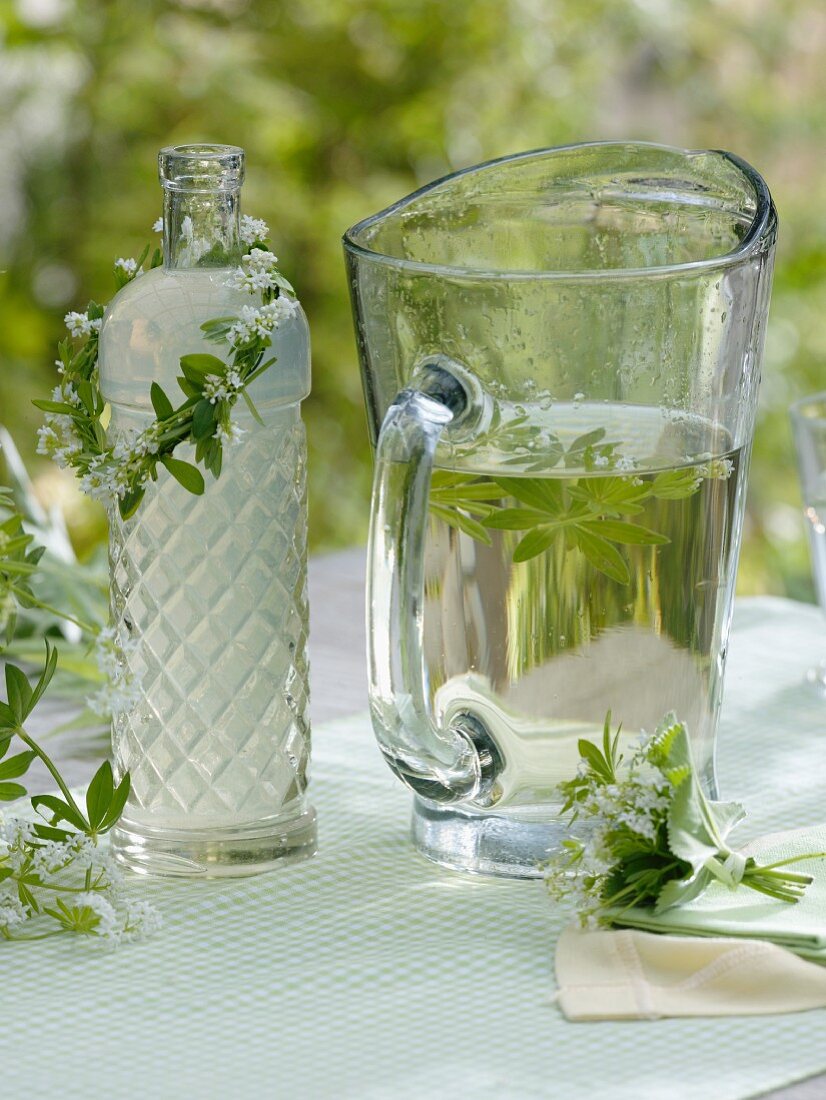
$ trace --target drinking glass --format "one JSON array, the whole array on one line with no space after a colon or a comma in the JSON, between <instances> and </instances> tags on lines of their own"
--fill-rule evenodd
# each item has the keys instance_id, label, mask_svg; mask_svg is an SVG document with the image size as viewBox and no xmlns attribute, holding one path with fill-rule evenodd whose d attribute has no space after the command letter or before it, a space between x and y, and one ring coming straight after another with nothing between
<instances>
[{"instance_id":1,"label":"drinking glass","mask_svg":"<svg viewBox=\"0 0 826 1100\"><path fill-rule=\"evenodd\" d=\"M442 864L471 871L531 876L560 836L558 782L576 773L581 739L599 741L608 710L626 749L673 708L689 727L698 771L713 793L713 750L733 596L776 231L776 215L765 182L733 154L632 143L596 143L519 154L468 169L431 184L349 230L345 246L370 432L376 451L368 573L368 657L373 728L388 764L415 793L413 833L418 850Z\"/></svg>"},{"instance_id":2,"label":"drinking glass","mask_svg":"<svg viewBox=\"0 0 826 1100\"><path fill-rule=\"evenodd\" d=\"M816 590L821 609L826 613L826 391L801 398L790 407L790 414L798 460L804 510ZM822 660L807 671L806 681L826 696L826 660Z\"/></svg>"}]
</instances>

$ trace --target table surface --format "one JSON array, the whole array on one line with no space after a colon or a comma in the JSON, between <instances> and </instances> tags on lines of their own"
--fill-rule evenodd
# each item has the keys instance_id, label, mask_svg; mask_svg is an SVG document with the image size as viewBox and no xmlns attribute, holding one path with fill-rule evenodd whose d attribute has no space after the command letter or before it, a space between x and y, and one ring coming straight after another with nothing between
<instances>
[{"instance_id":1,"label":"table surface","mask_svg":"<svg viewBox=\"0 0 826 1100\"><path fill-rule=\"evenodd\" d=\"M358 548L317 558L310 563L312 717L314 725L364 712L367 708L365 663L364 592L364 550ZM70 782L79 785L88 780L95 755L102 751L102 746L84 744L69 736L62 736L54 743L54 755ZM766 1100L823 1100L826 1095L826 1074L765 1094Z\"/></svg>"}]
</instances>

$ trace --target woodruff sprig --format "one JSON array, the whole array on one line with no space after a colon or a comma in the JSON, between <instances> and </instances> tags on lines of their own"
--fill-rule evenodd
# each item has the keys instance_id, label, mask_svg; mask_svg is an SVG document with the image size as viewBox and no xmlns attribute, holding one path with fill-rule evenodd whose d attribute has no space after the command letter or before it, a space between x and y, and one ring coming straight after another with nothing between
<instances>
[{"instance_id":1,"label":"woodruff sprig","mask_svg":"<svg viewBox=\"0 0 826 1100\"><path fill-rule=\"evenodd\" d=\"M505 464L521 465L528 470L549 470L558 466L584 469L588 475L561 478L536 476L492 477L457 471L438 470L433 475L430 498L431 514L482 543L492 544L491 530L523 532L513 551L513 561L519 563L535 558L562 540L567 550L579 550L596 570L621 584L629 584L632 575L619 546L657 546L669 543L668 537L636 520L650 501L687 499L696 493L704 480L727 480L734 470L730 459L720 458L643 478L634 472L633 462L615 454L621 444L605 440L606 429L595 429L575 439L566 449L555 435L544 436L539 447L539 428L515 421L496 433L497 447L512 446L515 438L523 440L514 458L506 459ZM516 499L516 507L501 504L508 497Z\"/></svg>"},{"instance_id":2,"label":"woodruff sprig","mask_svg":"<svg viewBox=\"0 0 826 1100\"><path fill-rule=\"evenodd\" d=\"M26 817L0 815L0 940L38 939L70 931L114 944L146 934L159 927L160 918L151 906L120 897L121 874L108 851L97 842L119 820L131 786L128 772L116 785L109 761L102 764L90 782L84 802L76 799L52 759L31 732L29 719L50 685L58 663L58 653L47 640L44 667L33 681L14 663L5 663L5 699L0 698L0 803L13 801L28 795L21 780L38 758L55 781L59 793L32 796ZM79 626L92 638L96 629L37 599L32 588L43 551L26 531L10 490L0 487L0 513L9 513L0 524L0 655L14 640L19 608L40 607ZM111 652L107 677L109 694L121 695L126 689L114 639L105 630L97 635L98 646L105 644Z\"/></svg>"},{"instance_id":3,"label":"woodruff sprig","mask_svg":"<svg viewBox=\"0 0 826 1100\"><path fill-rule=\"evenodd\" d=\"M150 933L161 924L159 915L146 903L125 901L120 897L121 875L108 852L98 849L98 840L119 821L131 787L128 772L116 785L110 763L105 760L88 786L83 807L75 798L53 761L27 728L27 720L47 690L57 666L58 653L47 640L45 664L34 683L14 664L5 664L6 701L0 700L0 803L26 797L26 787L19 782L36 758L42 762L56 783L60 794L35 795L30 799L35 818L5 817L0 825L0 937L7 940L34 940L65 932L74 932L116 943ZM10 756L8 752L16 741L26 747Z\"/></svg>"},{"instance_id":4,"label":"woodruff sprig","mask_svg":"<svg viewBox=\"0 0 826 1100\"><path fill-rule=\"evenodd\" d=\"M268 227L258 219L243 218L241 234L247 248L240 267L231 274L227 284L261 299L260 306L243 306L240 315L209 320L200 327L209 341L230 347L227 360L211 354L195 353L181 357L178 385L185 398L177 406L156 381L149 391L155 418L143 431L109 440L102 422L107 410L98 379L98 340L105 307L91 301L85 313L68 313L65 320L71 336L58 345L61 380L50 399L33 402L47 415L39 433L38 452L52 457L59 466L75 469L82 490L107 504L116 501L122 520L136 513L150 481L158 480L158 466L164 467L187 491L200 496L206 487L199 463L217 479L221 473L224 448L244 434L232 421L232 409L242 397L256 420L261 422L247 388L277 361L266 355L274 329L299 308L292 288L277 268L277 259L267 247ZM138 259L117 259L114 269L117 290L143 274L149 253L149 245ZM195 444L195 464L173 456L181 443ZM150 270L163 261L157 248L149 259Z\"/></svg>"},{"instance_id":5,"label":"woodruff sprig","mask_svg":"<svg viewBox=\"0 0 826 1100\"><path fill-rule=\"evenodd\" d=\"M568 837L544 867L551 895L573 901L583 924L620 924L625 913L635 907L654 908L657 913L695 898L715 879L731 889L748 888L779 901L798 902L813 876L788 869L791 863L826 857L826 852L814 852L763 866L727 844L728 832L746 815L739 803L712 801L705 796L695 771L687 729L673 714L667 715L653 736L645 739L626 763L619 751L620 728L611 737L610 711L605 720L602 748L582 738L578 744L581 760L578 775L559 785L564 802L560 815L568 817Z\"/></svg>"}]
</instances>

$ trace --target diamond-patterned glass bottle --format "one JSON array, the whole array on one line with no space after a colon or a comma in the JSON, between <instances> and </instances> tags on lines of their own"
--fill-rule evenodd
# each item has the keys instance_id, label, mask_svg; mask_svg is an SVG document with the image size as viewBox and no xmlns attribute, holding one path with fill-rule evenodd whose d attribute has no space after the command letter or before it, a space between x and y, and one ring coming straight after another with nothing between
<instances>
[{"instance_id":1,"label":"diamond-patterned glass bottle","mask_svg":"<svg viewBox=\"0 0 826 1100\"><path fill-rule=\"evenodd\" d=\"M111 614L116 646L131 691L112 721L116 769L131 772L132 789L123 818L112 836L117 857L139 871L190 876L246 874L315 852L315 813L304 800L310 747L307 668L306 524L305 439L299 404L309 391L309 335L300 309L272 334L275 364L250 386L250 394L265 423L262 427L239 401L232 418L245 434L225 449L220 479L207 475L204 495L192 496L161 468L134 517L124 522L116 513L110 517ZM184 146L161 151L160 164L165 193L164 264L128 284L109 305L100 336L100 385L113 411L108 431L114 437L146 427L153 417L149 386L156 380L169 395L176 393L180 355L216 349L205 342L199 325L210 318L235 315L255 301L245 292L226 286L228 273L239 261L239 194L243 173L243 151L227 146ZM175 456L192 460L182 445Z\"/></svg>"}]
</instances>

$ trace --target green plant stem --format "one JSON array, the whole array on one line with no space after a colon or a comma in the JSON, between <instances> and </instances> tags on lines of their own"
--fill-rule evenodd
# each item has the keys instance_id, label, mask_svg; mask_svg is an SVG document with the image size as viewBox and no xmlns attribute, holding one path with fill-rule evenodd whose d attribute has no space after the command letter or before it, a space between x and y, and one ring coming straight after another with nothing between
<instances>
[{"instance_id":1,"label":"green plant stem","mask_svg":"<svg viewBox=\"0 0 826 1100\"><path fill-rule=\"evenodd\" d=\"M57 784L67 803L85 823L87 819L76 802L54 763L48 755L26 732L22 727L17 727L16 732L22 741L32 749L45 766Z\"/></svg>"},{"instance_id":2,"label":"green plant stem","mask_svg":"<svg viewBox=\"0 0 826 1100\"><path fill-rule=\"evenodd\" d=\"M9 591L29 605L52 614L77 626L86 633L95 636L99 633L98 628L79 619L66 612L61 610L22 591L10 583Z\"/></svg>"},{"instance_id":3,"label":"green plant stem","mask_svg":"<svg viewBox=\"0 0 826 1100\"><path fill-rule=\"evenodd\" d=\"M761 872L773 871L777 868L812 859L822 859L826 858L826 852L817 852L815 853L807 853L771 863L760 867ZM808 877L811 882L811 876L806 876Z\"/></svg>"}]
</instances>

